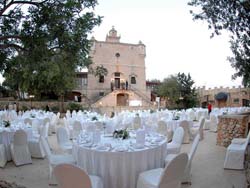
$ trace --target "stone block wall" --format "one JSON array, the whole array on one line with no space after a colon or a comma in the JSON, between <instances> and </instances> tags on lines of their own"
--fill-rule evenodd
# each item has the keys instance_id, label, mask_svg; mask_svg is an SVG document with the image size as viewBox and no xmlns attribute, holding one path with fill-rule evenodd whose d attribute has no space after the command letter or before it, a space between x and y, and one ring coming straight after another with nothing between
<instances>
[{"instance_id":1,"label":"stone block wall","mask_svg":"<svg viewBox=\"0 0 250 188\"><path fill-rule=\"evenodd\" d=\"M219 116L219 120L217 136L217 145L227 147L230 145L233 138L242 138L246 137L246 136L248 129L249 115L242 115L238 114L240 115L225 115Z\"/></svg>"}]
</instances>

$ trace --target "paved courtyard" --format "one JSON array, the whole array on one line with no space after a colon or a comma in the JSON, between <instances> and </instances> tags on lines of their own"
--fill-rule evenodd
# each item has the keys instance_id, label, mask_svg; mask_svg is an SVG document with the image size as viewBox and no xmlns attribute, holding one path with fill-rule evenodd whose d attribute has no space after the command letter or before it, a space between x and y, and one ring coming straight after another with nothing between
<instances>
[{"instance_id":1,"label":"paved courtyard","mask_svg":"<svg viewBox=\"0 0 250 188\"><path fill-rule=\"evenodd\" d=\"M223 167L224 158L226 153L226 148L216 145L216 133L212 133L208 131L205 131L205 139L201 141L199 145L192 164L192 185L182 185L182 188L187 188L185 187L194 188L245 188L246 180L244 171L234 170L224 170ZM4 169L0 169L0 180L5 180L11 182L15 182L20 185L26 186L28 188L42 188L57 187L55 186L48 186L48 163L47 159L42 160L40 159L32 159L34 164L17 167L11 162L6 165ZM62 152L58 148L55 135L49 137L49 141L54 151L58 153ZM186 144L182 146L182 151L189 151L191 144Z\"/></svg>"}]
</instances>

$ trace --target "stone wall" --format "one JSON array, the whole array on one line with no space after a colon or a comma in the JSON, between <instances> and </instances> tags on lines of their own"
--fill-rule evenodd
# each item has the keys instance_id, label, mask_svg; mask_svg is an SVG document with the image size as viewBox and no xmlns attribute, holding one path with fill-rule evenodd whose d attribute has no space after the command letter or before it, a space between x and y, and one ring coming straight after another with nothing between
<instances>
[{"instance_id":1,"label":"stone wall","mask_svg":"<svg viewBox=\"0 0 250 188\"><path fill-rule=\"evenodd\" d=\"M0 110L4 110L8 106L9 109L13 109L13 104L16 103L17 109L19 111L24 111L32 109L45 109L46 105L48 105L52 111L56 112L60 111L60 110L62 103L59 101L0 101ZM63 105L64 110L67 110L67 105L73 102L64 102ZM88 108L88 105L85 103L78 103L81 104L84 108Z\"/></svg>"},{"instance_id":2,"label":"stone wall","mask_svg":"<svg viewBox=\"0 0 250 188\"><path fill-rule=\"evenodd\" d=\"M249 115L244 115L239 114L235 115L223 115L218 117L219 119L218 129L217 136L217 145L227 147L231 144L231 140L234 138L242 138L246 137L248 129Z\"/></svg>"}]
</instances>

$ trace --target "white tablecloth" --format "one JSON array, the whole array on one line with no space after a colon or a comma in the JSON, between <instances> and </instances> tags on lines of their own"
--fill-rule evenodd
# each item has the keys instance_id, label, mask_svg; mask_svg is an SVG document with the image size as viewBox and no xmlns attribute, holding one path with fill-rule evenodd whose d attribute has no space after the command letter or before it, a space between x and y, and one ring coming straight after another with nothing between
<instances>
[{"instance_id":1,"label":"white tablecloth","mask_svg":"<svg viewBox=\"0 0 250 188\"><path fill-rule=\"evenodd\" d=\"M73 154L77 161L77 164L85 170L90 174L96 175L100 176L103 180L104 184L104 188L136 188L137 179L140 173L147 170L162 167L164 166L164 160L166 155L167 149L167 144L165 140L158 143L160 144L155 146L151 146L138 150L132 149L127 151L121 152L110 150L102 151L95 149L85 147L76 143L73 146ZM112 138L102 138L102 142L117 142ZM136 139L129 139L121 142L129 143Z\"/></svg>"}]
</instances>

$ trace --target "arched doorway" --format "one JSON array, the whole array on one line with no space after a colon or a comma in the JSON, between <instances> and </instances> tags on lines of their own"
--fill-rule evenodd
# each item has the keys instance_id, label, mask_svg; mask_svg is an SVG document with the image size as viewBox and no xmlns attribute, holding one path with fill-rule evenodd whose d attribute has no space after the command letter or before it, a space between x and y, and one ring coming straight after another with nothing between
<instances>
[{"instance_id":1,"label":"arched doorway","mask_svg":"<svg viewBox=\"0 0 250 188\"><path fill-rule=\"evenodd\" d=\"M129 95L125 93L121 93L117 94L117 106L127 106L128 104L128 102L127 102L129 98Z\"/></svg>"}]
</instances>

